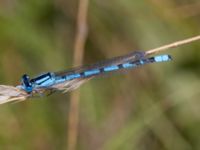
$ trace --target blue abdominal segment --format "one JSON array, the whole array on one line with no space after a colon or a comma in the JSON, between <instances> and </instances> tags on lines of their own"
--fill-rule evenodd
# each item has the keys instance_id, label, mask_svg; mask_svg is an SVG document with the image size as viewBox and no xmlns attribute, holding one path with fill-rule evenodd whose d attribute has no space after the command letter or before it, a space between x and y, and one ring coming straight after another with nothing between
<instances>
[{"instance_id":1,"label":"blue abdominal segment","mask_svg":"<svg viewBox=\"0 0 200 150\"><path fill-rule=\"evenodd\" d=\"M128 68L126 69L136 67L138 65L131 63L126 63L122 64L123 69L124 68Z\"/></svg>"},{"instance_id":2,"label":"blue abdominal segment","mask_svg":"<svg viewBox=\"0 0 200 150\"><path fill-rule=\"evenodd\" d=\"M75 73L75 74L68 75L66 76L66 80L70 80L78 78L82 77L81 76L79 73Z\"/></svg>"},{"instance_id":3,"label":"blue abdominal segment","mask_svg":"<svg viewBox=\"0 0 200 150\"><path fill-rule=\"evenodd\" d=\"M119 66L115 65L111 65L113 66L108 66L103 68L104 72L108 72L118 70L119 68Z\"/></svg>"},{"instance_id":4,"label":"blue abdominal segment","mask_svg":"<svg viewBox=\"0 0 200 150\"><path fill-rule=\"evenodd\" d=\"M154 58L156 63L157 62L163 62L172 60L171 56L169 55L159 55L161 56L155 56Z\"/></svg>"},{"instance_id":5,"label":"blue abdominal segment","mask_svg":"<svg viewBox=\"0 0 200 150\"><path fill-rule=\"evenodd\" d=\"M89 70L84 72L84 75L87 76L95 75L100 73L101 71L98 69L92 69L94 70Z\"/></svg>"}]
</instances>

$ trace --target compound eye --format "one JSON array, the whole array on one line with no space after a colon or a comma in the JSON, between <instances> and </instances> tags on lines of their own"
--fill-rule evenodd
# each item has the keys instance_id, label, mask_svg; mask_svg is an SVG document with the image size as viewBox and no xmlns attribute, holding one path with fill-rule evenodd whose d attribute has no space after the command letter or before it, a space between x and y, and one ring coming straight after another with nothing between
<instances>
[{"instance_id":1,"label":"compound eye","mask_svg":"<svg viewBox=\"0 0 200 150\"><path fill-rule=\"evenodd\" d=\"M32 91L32 87L29 76L25 74L22 76L22 84L24 88L24 90L28 91L26 92L31 92Z\"/></svg>"}]
</instances>

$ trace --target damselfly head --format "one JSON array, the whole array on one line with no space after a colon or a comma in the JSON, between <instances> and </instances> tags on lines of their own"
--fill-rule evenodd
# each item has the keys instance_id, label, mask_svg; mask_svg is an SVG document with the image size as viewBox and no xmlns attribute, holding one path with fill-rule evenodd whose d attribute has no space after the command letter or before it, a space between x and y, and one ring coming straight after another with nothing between
<instances>
[{"instance_id":1,"label":"damselfly head","mask_svg":"<svg viewBox=\"0 0 200 150\"><path fill-rule=\"evenodd\" d=\"M22 87L27 93L31 93L33 89L32 84L30 81L30 77L26 74L24 74L21 79Z\"/></svg>"}]
</instances>

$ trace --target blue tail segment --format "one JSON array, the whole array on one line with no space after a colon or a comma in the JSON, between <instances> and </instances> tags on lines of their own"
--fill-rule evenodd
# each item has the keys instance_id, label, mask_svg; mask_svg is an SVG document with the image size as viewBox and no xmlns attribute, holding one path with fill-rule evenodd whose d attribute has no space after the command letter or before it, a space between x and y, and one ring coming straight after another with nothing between
<instances>
[{"instance_id":1,"label":"blue tail segment","mask_svg":"<svg viewBox=\"0 0 200 150\"><path fill-rule=\"evenodd\" d=\"M169 55L158 55L160 56L155 56L154 58L156 63L157 62L163 62L172 60L172 57Z\"/></svg>"},{"instance_id":2,"label":"blue tail segment","mask_svg":"<svg viewBox=\"0 0 200 150\"><path fill-rule=\"evenodd\" d=\"M28 75L24 75L22 78L22 86L21 84L22 89L26 91L27 93L31 93L33 91L37 91L43 89L43 90L47 89L51 89L54 85L61 84L63 83L63 87L67 85L64 83L67 83L72 80L77 79L78 79L83 80L83 79L92 77L107 73L108 73L120 70L132 69L138 67L142 66L146 64L164 62L171 61L172 59L170 55L159 55L151 57L146 58L144 54L144 52L138 52L135 54L131 54L107 60L103 62L97 63L88 67L89 66L85 66L77 68L60 73L47 72L32 79L30 79ZM77 80L77 84L79 81Z\"/></svg>"}]
</instances>

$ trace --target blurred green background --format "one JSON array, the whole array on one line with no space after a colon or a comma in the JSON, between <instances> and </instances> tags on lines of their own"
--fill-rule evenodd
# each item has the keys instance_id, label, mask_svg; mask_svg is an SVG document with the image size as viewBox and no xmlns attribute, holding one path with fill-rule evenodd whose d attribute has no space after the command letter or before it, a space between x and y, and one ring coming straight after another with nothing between
<instances>
[{"instance_id":1,"label":"blurred green background","mask_svg":"<svg viewBox=\"0 0 200 150\"><path fill-rule=\"evenodd\" d=\"M200 43L196 42L165 52L173 55L173 62L148 65L138 69L129 71L127 73L94 79L81 86L80 111L80 119L77 149L84 150L121 150L200 150L200 144L200 66ZM27 73L32 77L42 72L63 70L71 67L73 59L74 40L76 31L76 21L78 1L70 0L0 0L0 80L1 84L15 85L19 84L20 78L23 73ZM200 5L199 0L89 0L88 23L89 30L84 57L84 65L111 57L125 54L134 50L146 50L200 34ZM67 145L69 101L69 93L65 94L57 93L48 97L36 98L14 104L0 105L0 150L46 150L62 150L67 149Z\"/></svg>"}]
</instances>

